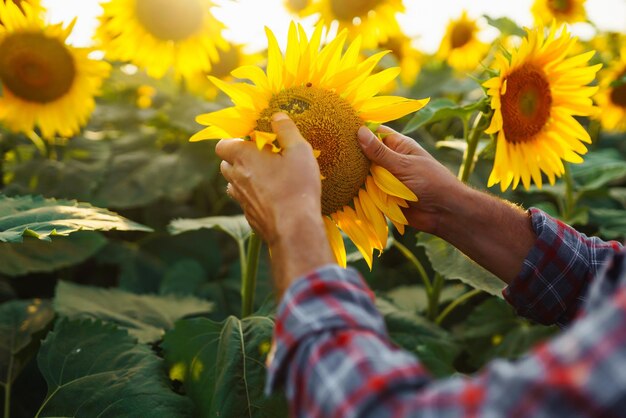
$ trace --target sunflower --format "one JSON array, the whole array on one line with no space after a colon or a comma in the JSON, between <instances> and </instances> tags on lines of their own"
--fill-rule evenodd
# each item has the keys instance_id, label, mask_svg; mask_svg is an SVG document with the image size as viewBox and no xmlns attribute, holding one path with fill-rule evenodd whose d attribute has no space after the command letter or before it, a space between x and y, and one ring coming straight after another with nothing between
<instances>
[{"instance_id":1,"label":"sunflower","mask_svg":"<svg viewBox=\"0 0 626 418\"><path fill-rule=\"evenodd\" d=\"M229 43L226 50L220 48L218 51L219 58L213 65L210 72L201 72L186 78L186 85L188 90L209 100L214 100L219 91L214 84L209 80L208 76L211 75L222 80L229 82L233 80L230 72L241 66L259 64L263 59L262 55L258 53L249 54L244 51L244 46L239 44Z\"/></svg>"},{"instance_id":2,"label":"sunflower","mask_svg":"<svg viewBox=\"0 0 626 418\"><path fill-rule=\"evenodd\" d=\"M96 36L106 53L108 59L123 61L129 61L146 70L151 77L160 78L172 67L176 76L191 77L201 72L209 72L213 63L219 59L218 48L227 49L227 45L221 34L224 27L211 13L212 0L110 0L102 5L104 10Z\"/></svg>"},{"instance_id":3,"label":"sunflower","mask_svg":"<svg viewBox=\"0 0 626 418\"><path fill-rule=\"evenodd\" d=\"M462 14L457 20L451 20L448 25L438 51L436 55L439 59L447 61L450 66L460 71L470 71L475 69L486 54L489 48L489 46L478 39L479 28L476 20L470 19L464 10Z\"/></svg>"},{"instance_id":4,"label":"sunflower","mask_svg":"<svg viewBox=\"0 0 626 418\"><path fill-rule=\"evenodd\" d=\"M292 13L297 15L304 11L309 5L310 4L310 0L284 0L284 5L287 10Z\"/></svg>"},{"instance_id":5,"label":"sunflower","mask_svg":"<svg viewBox=\"0 0 626 418\"><path fill-rule=\"evenodd\" d=\"M41 4L40 0L0 0L0 3L13 3L17 5L22 13L23 11L22 4L29 4L30 6L38 11L40 16L42 16L45 10L41 5ZM0 17L0 26L2 26L2 20Z\"/></svg>"},{"instance_id":6,"label":"sunflower","mask_svg":"<svg viewBox=\"0 0 626 418\"><path fill-rule=\"evenodd\" d=\"M70 137L77 133L86 122L95 106L94 95L98 93L104 78L108 76L110 67L107 63L87 58L91 49L69 47L65 42L71 31L73 24L65 28L60 25L45 25L40 18L38 9L22 2L23 14L16 4L0 2L0 20L4 21L4 26L0 26L0 83L3 88L0 98L0 122L15 131L31 132L35 125L39 127L44 138L50 138L56 135Z\"/></svg>"},{"instance_id":7,"label":"sunflower","mask_svg":"<svg viewBox=\"0 0 626 418\"><path fill-rule=\"evenodd\" d=\"M557 35L557 26L553 24L546 38L544 28L539 28L528 31L519 48L512 53L508 60L503 53L496 55L495 69L501 74L483 83L491 97L491 107L494 111L490 126L485 132L489 134L497 134L495 162L488 183L489 187L499 182L503 191L512 184L515 189L521 180L526 189L530 188L531 178L538 187L542 186L541 172L546 174L551 184L565 172L562 160L574 163L583 162L581 155L586 153L587 149L582 142L591 143L590 136L573 116L590 116L596 111L590 98L598 88L585 86L594 79L601 65L587 65L596 51L591 51L568 58L568 54L577 40L571 37L564 25Z\"/></svg>"},{"instance_id":8,"label":"sunflower","mask_svg":"<svg viewBox=\"0 0 626 418\"><path fill-rule=\"evenodd\" d=\"M608 130L626 131L626 46L621 53L621 59L616 62L610 67L600 73L600 90L595 99L601 110L599 117L603 127Z\"/></svg>"},{"instance_id":9,"label":"sunflower","mask_svg":"<svg viewBox=\"0 0 626 418\"><path fill-rule=\"evenodd\" d=\"M371 267L373 248L382 251L385 247L388 233L386 215L402 233L407 222L401 210L410 201L417 200L416 196L387 170L369 161L362 152L357 140L357 130L366 122L382 123L399 118L423 107L429 100L412 100L395 96L375 96L381 87L400 74L400 68L391 68L372 75L377 63L387 52L380 52L362 61L359 60L360 38L358 38L342 53L348 35L346 29L320 50L322 24L317 25L312 37L308 39L302 27L291 23L286 54L283 59L273 32L266 28L269 43L267 73L255 66L240 67L231 73L237 78L250 80L254 84L242 83L228 84L214 77L212 81L233 100L235 106L199 116L196 121L208 127L194 135L190 140L247 137L256 142L259 149L274 143L276 136L271 132L270 116L279 111L287 112L316 151L322 177L322 214L330 242L338 262L345 266L346 256L339 228L353 241Z\"/></svg>"},{"instance_id":10,"label":"sunflower","mask_svg":"<svg viewBox=\"0 0 626 418\"><path fill-rule=\"evenodd\" d=\"M540 24L550 22L553 20L560 22L573 23L587 20L587 18L584 4L587 0L535 0L531 10L536 22Z\"/></svg>"},{"instance_id":11,"label":"sunflower","mask_svg":"<svg viewBox=\"0 0 626 418\"><path fill-rule=\"evenodd\" d=\"M330 24L334 21L338 21L338 30L347 29L351 40L360 35L362 40L362 47L371 49L375 48L381 43L387 42L388 38L402 32L396 18L396 14L405 11L402 0L318 0L312 2L310 6L299 13L301 17L319 13L320 21Z\"/></svg>"},{"instance_id":12,"label":"sunflower","mask_svg":"<svg viewBox=\"0 0 626 418\"><path fill-rule=\"evenodd\" d=\"M412 86L421 68L423 57L421 52L412 46L412 41L409 37L402 33L397 34L389 37L386 42L380 44L380 48L384 50L390 50L398 65L401 69L400 79L405 86Z\"/></svg>"}]
</instances>

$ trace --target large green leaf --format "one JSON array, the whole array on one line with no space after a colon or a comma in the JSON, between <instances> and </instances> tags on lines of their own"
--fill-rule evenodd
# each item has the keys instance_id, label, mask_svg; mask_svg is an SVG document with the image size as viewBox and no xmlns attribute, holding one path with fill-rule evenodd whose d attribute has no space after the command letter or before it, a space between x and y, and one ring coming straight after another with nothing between
<instances>
[{"instance_id":1,"label":"large green leaf","mask_svg":"<svg viewBox=\"0 0 626 418\"><path fill-rule=\"evenodd\" d=\"M483 102L474 103L464 106L460 106L452 100L443 98L433 100L427 104L425 108L416 113L407 124L403 130L403 134L410 134L428 123L432 123L443 120L453 118L465 118L483 106Z\"/></svg>"},{"instance_id":2,"label":"large green leaf","mask_svg":"<svg viewBox=\"0 0 626 418\"><path fill-rule=\"evenodd\" d=\"M29 360L35 355L42 333L55 316L50 303L44 300L37 299L35 300L23 300L6 302L0 306L0 386L10 385L19 374Z\"/></svg>"},{"instance_id":3,"label":"large green leaf","mask_svg":"<svg viewBox=\"0 0 626 418\"><path fill-rule=\"evenodd\" d=\"M244 242L251 234L252 230L244 215L238 215L234 216L219 216L194 219L177 219L172 221L168 227L171 234L177 234L200 229L217 229L226 233L238 242Z\"/></svg>"},{"instance_id":4,"label":"large green leaf","mask_svg":"<svg viewBox=\"0 0 626 418\"><path fill-rule=\"evenodd\" d=\"M146 345L137 343L135 339L113 325L89 320L73 321L63 319L56 324L55 328L42 343L37 359L40 370L48 385L48 393L36 417L90 417L166 418L191 417L192 404L189 398L176 394L170 389L167 377L164 372L163 361Z\"/></svg>"},{"instance_id":5,"label":"large green leaf","mask_svg":"<svg viewBox=\"0 0 626 418\"><path fill-rule=\"evenodd\" d=\"M13 158L6 168L11 176L11 180L4 192L11 195L40 194L49 197L89 201L96 187L102 179L107 168L111 157L111 149L109 141L88 139L83 136L76 136L61 149L57 159L46 158L42 156L34 155L29 158ZM20 154L27 153L28 149L19 149Z\"/></svg>"},{"instance_id":6,"label":"large green leaf","mask_svg":"<svg viewBox=\"0 0 626 418\"><path fill-rule=\"evenodd\" d=\"M191 191L204 180L210 180L217 170L210 167L210 162L217 164L212 145L205 143L189 143L186 135L179 134L167 141L165 137L170 130L157 131L153 129L128 132L112 141L112 156L106 173L94 193L92 202L111 208L134 208L148 205L162 198L179 200L188 197Z\"/></svg>"},{"instance_id":7,"label":"large green leaf","mask_svg":"<svg viewBox=\"0 0 626 418\"><path fill-rule=\"evenodd\" d=\"M434 269L443 276L448 279L457 279L473 287L494 295L501 296L501 292L505 284L491 273L487 271L471 260L451 245L439 238L429 234L423 233L418 233L418 246L423 246Z\"/></svg>"},{"instance_id":8,"label":"large green leaf","mask_svg":"<svg viewBox=\"0 0 626 418\"><path fill-rule=\"evenodd\" d=\"M89 204L66 200L46 199L40 196L31 196L9 197L0 194L0 242L21 242L24 235L35 237L42 240L50 240L50 237L55 235L66 236L74 232L82 230L94 230L105 231L109 230L138 231L151 231L150 228L131 221L105 209L94 207Z\"/></svg>"},{"instance_id":9,"label":"large green leaf","mask_svg":"<svg viewBox=\"0 0 626 418\"><path fill-rule=\"evenodd\" d=\"M59 314L72 318L81 318L86 317L100 319L117 324L120 328L124 328L141 342L153 342L159 340L165 332L173 327L175 321L185 316L210 312L212 308L212 303L189 296L177 296L137 295L117 289L108 289L79 285L64 281L60 281L57 286L54 303L55 309Z\"/></svg>"},{"instance_id":10,"label":"large green leaf","mask_svg":"<svg viewBox=\"0 0 626 418\"><path fill-rule=\"evenodd\" d=\"M50 242L28 237L21 243L0 243L0 273L10 276L17 276L37 272L49 272L83 262L103 248L107 241L101 234L87 231L78 231L69 236L55 238L54 242Z\"/></svg>"},{"instance_id":11,"label":"large green leaf","mask_svg":"<svg viewBox=\"0 0 626 418\"><path fill-rule=\"evenodd\" d=\"M590 209L590 214L592 222L598 226L600 235L604 238L609 239L623 239L626 235L626 210L619 209L598 208L594 209Z\"/></svg>"},{"instance_id":12,"label":"large green leaf","mask_svg":"<svg viewBox=\"0 0 626 418\"><path fill-rule=\"evenodd\" d=\"M263 394L266 371L264 364L269 349L274 322L268 317L251 317L241 320L232 316L220 323L204 319L179 320L173 330L166 334L162 345L167 363L170 369L170 377L182 381L186 391L196 406L196 417L259 417L276 418L288 416L283 398L277 397L266 398Z\"/></svg>"},{"instance_id":13,"label":"large green leaf","mask_svg":"<svg viewBox=\"0 0 626 418\"><path fill-rule=\"evenodd\" d=\"M517 25L514 21L506 17L494 18L484 15L489 25L494 27L500 31L504 35L515 35L520 37L524 37L526 33L522 28Z\"/></svg>"},{"instance_id":14,"label":"large green leaf","mask_svg":"<svg viewBox=\"0 0 626 418\"><path fill-rule=\"evenodd\" d=\"M581 164L574 164L570 166L573 177L577 185L576 189L585 192L592 192L612 182L626 178L626 162L617 150L611 149L604 149L589 154L585 156L585 162Z\"/></svg>"}]
</instances>

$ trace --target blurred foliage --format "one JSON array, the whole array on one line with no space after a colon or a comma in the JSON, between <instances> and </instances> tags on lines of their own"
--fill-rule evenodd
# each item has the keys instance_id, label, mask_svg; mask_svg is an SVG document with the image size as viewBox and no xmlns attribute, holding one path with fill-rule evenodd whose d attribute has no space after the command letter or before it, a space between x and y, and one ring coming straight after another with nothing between
<instances>
[{"instance_id":1,"label":"blurred foliage","mask_svg":"<svg viewBox=\"0 0 626 418\"><path fill-rule=\"evenodd\" d=\"M235 416L275 417L288 416L283 396L266 399L262 394L275 310L268 253L261 251L254 315L240 320L242 259L251 232L236 203L227 196L212 142L189 143L188 138L200 128L194 116L227 106L224 96L210 103L187 92L184 84L167 77L157 82L127 65L116 65L87 127L78 137L57 140L42 147L27 136L0 130L0 386L11 396L10 417L55 416L135 416L140 417ZM514 359L556 331L519 318L499 295L504 284L437 237L409 232L402 236L391 231L389 246L369 270L351 242L346 241L349 262L360 270L378 297L377 302L393 341L418 356L436 377L473 372L495 357ZM571 182L500 193L495 187L490 192L527 207L536 206L586 232L609 240L626 238L626 134L603 132L595 121L583 121L594 140L583 164L569 166ZM429 105L413 116L389 125L411 136L454 172L458 172L467 146L467 128L479 112L491 112L480 83L486 79L485 71L477 79L459 74L440 62L426 62L413 85L397 87L410 97L433 97ZM493 138L482 134L469 183L484 190L493 158ZM509 19L486 19L505 36L520 36L520 28ZM146 85L156 92L149 106L137 107L138 89Z\"/></svg>"}]
</instances>

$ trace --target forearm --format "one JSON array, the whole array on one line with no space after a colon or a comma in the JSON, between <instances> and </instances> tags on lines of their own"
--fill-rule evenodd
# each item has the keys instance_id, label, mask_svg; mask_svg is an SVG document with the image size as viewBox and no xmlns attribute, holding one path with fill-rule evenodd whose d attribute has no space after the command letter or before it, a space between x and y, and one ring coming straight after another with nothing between
<instances>
[{"instance_id":1,"label":"forearm","mask_svg":"<svg viewBox=\"0 0 626 418\"><path fill-rule=\"evenodd\" d=\"M320 213L300 213L296 216L286 216L277 221L278 232L276 241L269 243L272 262L272 268L276 292L279 299L294 280L324 265L335 262L327 239L323 222Z\"/></svg>"},{"instance_id":2,"label":"forearm","mask_svg":"<svg viewBox=\"0 0 626 418\"><path fill-rule=\"evenodd\" d=\"M466 186L462 185L456 193L451 194L451 201L443 210L436 233L440 237L453 245L476 262L500 278L508 284L517 276L522 267L522 263L535 244L536 238L529 216L526 211L515 205Z\"/></svg>"}]
</instances>

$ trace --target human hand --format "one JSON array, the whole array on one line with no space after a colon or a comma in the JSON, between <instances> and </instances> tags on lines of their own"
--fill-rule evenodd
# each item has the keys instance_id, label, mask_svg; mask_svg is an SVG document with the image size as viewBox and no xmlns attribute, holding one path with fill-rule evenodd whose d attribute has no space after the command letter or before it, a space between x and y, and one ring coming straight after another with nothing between
<instances>
[{"instance_id":1,"label":"human hand","mask_svg":"<svg viewBox=\"0 0 626 418\"><path fill-rule=\"evenodd\" d=\"M284 113L278 113L272 117L272 128L282 149L280 154L271 152L269 146L259 151L254 142L233 139L221 140L216 147L216 154L223 159L220 168L228 183L228 193L241 204L247 219L254 230L259 233L271 250L275 283L280 297L291 281L320 266L334 261L327 238L321 214L321 188L320 171L311 146L301 135L296 126Z\"/></svg>"},{"instance_id":2,"label":"human hand","mask_svg":"<svg viewBox=\"0 0 626 418\"><path fill-rule=\"evenodd\" d=\"M428 153L413 139L397 132L385 126L381 126L377 132L383 136L382 142L367 128L363 126L359 129L358 136L362 148L366 156L373 162L385 168L409 188L419 198L418 202L409 202L409 207L403 210L410 226L422 231L437 235L441 221L443 215L453 212L455 208L457 193L466 187L451 172Z\"/></svg>"}]
</instances>

